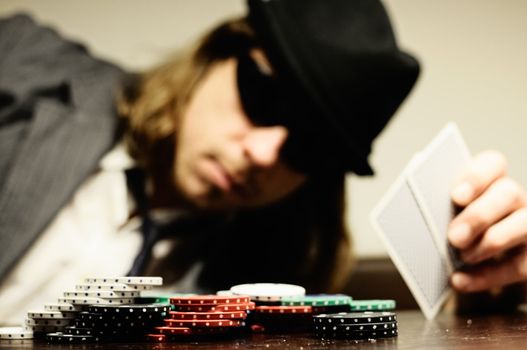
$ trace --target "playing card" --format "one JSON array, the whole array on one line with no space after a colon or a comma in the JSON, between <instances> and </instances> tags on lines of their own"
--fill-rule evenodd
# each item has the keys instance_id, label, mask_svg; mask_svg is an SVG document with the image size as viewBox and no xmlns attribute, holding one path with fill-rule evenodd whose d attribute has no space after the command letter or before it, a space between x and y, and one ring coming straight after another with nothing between
<instances>
[{"instance_id":1,"label":"playing card","mask_svg":"<svg viewBox=\"0 0 527 350\"><path fill-rule=\"evenodd\" d=\"M449 254L449 247L447 237L448 227L455 215L455 209L450 194L454 184L461 172L467 165L470 159L470 153L455 123L448 123L421 153L419 160L410 164L407 169L407 179L413 194L419 206L427 224L442 254L447 259L450 271L452 268L451 261L454 257ZM457 261L452 265L458 265Z\"/></svg>"},{"instance_id":2,"label":"playing card","mask_svg":"<svg viewBox=\"0 0 527 350\"><path fill-rule=\"evenodd\" d=\"M436 244L430 232L420 209L417 204L406 178L406 174L402 174L372 212L372 223L386 245L388 253L401 274L421 309L428 319L432 319L437 314L450 291L448 280L448 266L445 259ZM420 157L416 157L413 161L417 161Z\"/></svg>"},{"instance_id":3,"label":"playing card","mask_svg":"<svg viewBox=\"0 0 527 350\"><path fill-rule=\"evenodd\" d=\"M455 181L470 159L470 154L455 123L448 123L428 145L411 160L400 177L382 199L372 213L372 222L385 244L390 255L426 317L430 319L436 315L450 291L449 276L453 268L460 266L447 241L447 232L449 224L455 215L455 210L450 194Z\"/></svg>"}]
</instances>

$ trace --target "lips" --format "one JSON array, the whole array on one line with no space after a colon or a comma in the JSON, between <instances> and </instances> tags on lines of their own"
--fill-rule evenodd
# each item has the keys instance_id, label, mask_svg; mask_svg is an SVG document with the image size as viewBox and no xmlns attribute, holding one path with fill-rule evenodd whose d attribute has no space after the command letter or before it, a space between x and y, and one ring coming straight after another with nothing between
<instances>
[{"instance_id":1,"label":"lips","mask_svg":"<svg viewBox=\"0 0 527 350\"><path fill-rule=\"evenodd\" d=\"M200 167L200 171L205 178L207 180L224 192L230 192L234 184L232 179L226 171L218 162L213 159L207 158L201 162Z\"/></svg>"},{"instance_id":2,"label":"lips","mask_svg":"<svg viewBox=\"0 0 527 350\"><path fill-rule=\"evenodd\" d=\"M225 168L216 160L212 158L208 158L201 162L200 167L201 175L208 181L223 192L227 194L238 196L236 197L246 198L255 193L255 190L250 190L246 183L241 183L235 180Z\"/></svg>"}]
</instances>

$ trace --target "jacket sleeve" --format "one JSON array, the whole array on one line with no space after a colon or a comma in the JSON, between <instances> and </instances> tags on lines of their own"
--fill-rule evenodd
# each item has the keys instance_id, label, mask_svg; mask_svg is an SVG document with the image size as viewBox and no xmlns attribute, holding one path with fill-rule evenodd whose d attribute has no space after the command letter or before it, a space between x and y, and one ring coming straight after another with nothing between
<instances>
[{"instance_id":1,"label":"jacket sleeve","mask_svg":"<svg viewBox=\"0 0 527 350\"><path fill-rule=\"evenodd\" d=\"M0 18L0 178L6 172L33 116L34 106L38 103L40 98L51 96L60 98L65 105L69 104L71 96L69 81L80 73L90 70L97 63L82 45L64 38L54 30L36 23L30 16L23 14L18 14L7 18ZM0 179L0 189L2 184L2 179Z\"/></svg>"},{"instance_id":2,"label":"jacket sleeve","mask_svg":"<svg viewBox=\"0 0 527 350\"><path fill-rule=\"evenodd\" d=\"M54 30L36 23L32 18L24 14L18 14L11 17L0 19L0 96L0 106L6 108L9 102L16 103L41 92L59 86L80 72L90 69L95 62L84 47L80 44L64 38ZM2 120L2 114L0 110L0 123Z\"/></svg>"}]
</instances>

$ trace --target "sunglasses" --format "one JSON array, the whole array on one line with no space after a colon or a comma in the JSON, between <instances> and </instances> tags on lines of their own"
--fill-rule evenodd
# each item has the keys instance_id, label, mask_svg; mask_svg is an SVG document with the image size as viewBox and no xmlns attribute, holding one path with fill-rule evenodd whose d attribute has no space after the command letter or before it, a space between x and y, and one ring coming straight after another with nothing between
<instances>
[{"instance_id":1,"label":"sunglasses","mask_svg":"<svg viewBox=\"0 0 527 350\"><path fill-rule=\"evenodd\" d=\"M293 169L308 174L323 171L334 170L337 164L333 161L329 161L331 153L330 139L316 123L320 118L316 114L316 109L305 95L296 87L285 79L272 75L261 68L248 52L238 56L237 80L241 103L245 113L254 125L261 126L285 126L288 130L288 137L281 150L280 158Z\"/></svg>"}]
</instances>

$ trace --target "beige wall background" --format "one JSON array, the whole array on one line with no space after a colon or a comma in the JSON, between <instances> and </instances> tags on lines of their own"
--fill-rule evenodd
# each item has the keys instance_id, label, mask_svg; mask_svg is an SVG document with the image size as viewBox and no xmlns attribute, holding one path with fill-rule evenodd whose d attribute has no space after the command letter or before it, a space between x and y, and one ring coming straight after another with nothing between
<instances>
[{"instance_id":1,"label":"beige wall background","mask_svg":"<svg viewBox=\"0 0 527 350\"><path fill-rule=\"evenodd\" d=\"M527 0L385 0L401 46L416 55L422 63L422 74L414 91L376 142L371 159L377 174L374 178L349 177L348 219L354 233L356 249L360 256L377 256L387 254L369 221L369 213L415 152L419 150L450 120L457 122L473 154L489 148L501 150L509 159L510 174L523 185L527 186L527 168L525 164L527 148L527 37ZM245 5L243 0L42 0L0 0L0 16L19 11L28 12L43 22L57 27L64 35L83 41L95 54L114 61L130 69L146 68L174 50L189 42L205 29L226 17L244 14Z\"/></svg>"}]
</instances>

